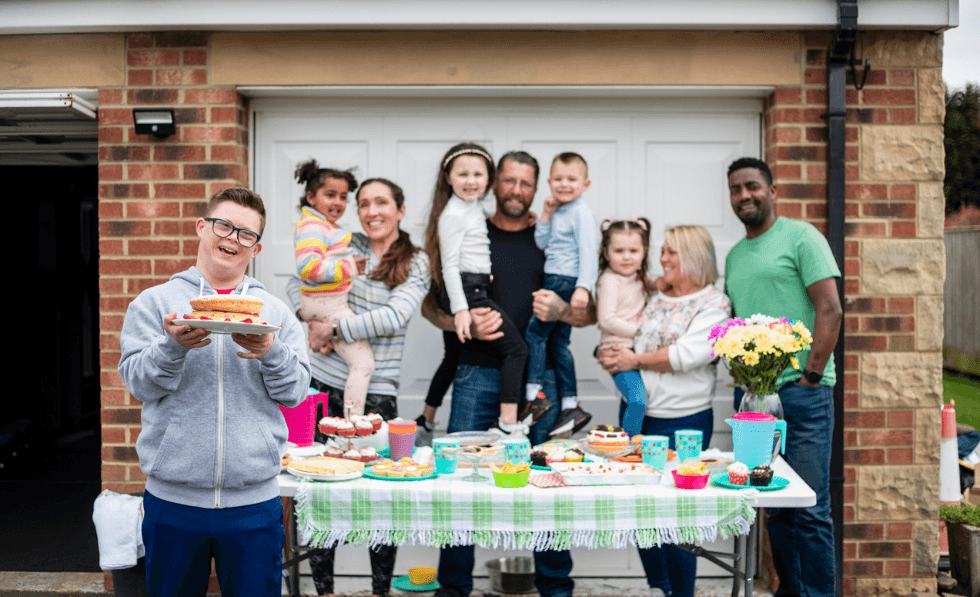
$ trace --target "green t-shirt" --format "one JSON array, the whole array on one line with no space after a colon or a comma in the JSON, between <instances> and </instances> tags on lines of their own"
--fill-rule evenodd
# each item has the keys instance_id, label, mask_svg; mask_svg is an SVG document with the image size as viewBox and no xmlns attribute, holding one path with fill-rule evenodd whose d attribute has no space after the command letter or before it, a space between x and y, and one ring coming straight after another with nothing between
<instances>
[{"instance_id":1,"label":"green t-shirt","mask_svg":"<svg viewBox=\"0 0 980 597\"><path fill-rule=\"evenodd\" d=\"M725 290L731 299L736 317L747 318L757 313L773 317L785 317L791 320L801 320L812 333L814 329L815 310L806 292L808 286L821 280L841 275L826 238L811 224L793 219L779 217L769 230L754 239L742 238L727 255ZM821 384L832 387L837 380L832 353L823 372ZM788 366L777 380L777 387L800 378L801 372ZM797 355L801 368L805 366L809 353L808 348Z\"/></svg>"}]
</instances>

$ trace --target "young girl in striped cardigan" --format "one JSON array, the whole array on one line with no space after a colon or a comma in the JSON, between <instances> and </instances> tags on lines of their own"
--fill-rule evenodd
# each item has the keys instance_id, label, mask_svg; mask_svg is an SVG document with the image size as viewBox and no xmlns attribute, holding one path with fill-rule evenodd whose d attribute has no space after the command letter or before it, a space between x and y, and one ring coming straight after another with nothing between
<instances>
[{"instance_id":1,"label":"young girl in striped cardigan","mask_svg":"<svg viewBox=\"0 0 980 597\"><path fill-rule=\"evenodd\" d=\"M301 217L295 231L295 252L297 272L300 281L301 309L305 316L328 320L335 320L355 316L348 306L348 296L353 278L359 274L359 263L350 247L351 233L338 227L335 222L345 212L348 193L358 186L352 172L319 167L316 161L312 159L297 168L295 175L298 181L305 186L305 194L300 198ZM345 417L352 414L363 415L369 382L375 366L371 349L366 339L350 343L338 342L333 347L349 366L349 374L344 391ZM315 352L321 346L310 346Z\"/></svg>"}]
</instances>

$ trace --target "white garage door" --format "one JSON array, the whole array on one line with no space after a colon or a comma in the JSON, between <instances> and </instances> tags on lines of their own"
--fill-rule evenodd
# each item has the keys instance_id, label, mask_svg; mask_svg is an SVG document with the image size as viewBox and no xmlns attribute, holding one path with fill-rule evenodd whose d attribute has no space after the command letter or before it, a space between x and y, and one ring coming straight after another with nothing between
<instances>
[{"instance_id":1,"label":"white garage door","mask_svg":"<svg viewBox=\"0 0 980 597\"><path fill-rule=\"evenodd\" d=\"M286 300L284 285L293 272L293 231L299 217L298 201L303 189L292 178L297 165L313 156L323 167L354 168L359 180L381 176L395 181L405 190L407 213L402 225L421 246L439 161L449 147L464 140L482 144L496 157L509 150L525 150L538 159L543 169L532 209L539 212L548 193L547 178L551 158L562 151L575 151L587 158L592 185L584 197L599 218L645 216L652 221L651 265L655 274L660 272L658 257L664 228L680 224L700 224L709 230L714 238L720 266L732 245L745 234L729 205L725 173L728 164L739 156L760 156L761 100L748 98L617 97L614 91L603 97L354 97L253 99L253 187L264 198L269 215L261 254L256 258L255 274L272 292ZM418 314L409 325L399 401L401 416L418 416L430 378L442 357L441 349L416 350L412 347L441 347L441 334ZM584 408L594 413L594 422L614 422L618 408L613 384L591 355L600 335L595 327L573 331L572 345ZM640 572L634 550L626 558L614 552L575 559L577 576L635 575ZM730 394L724 390L716 400L717 446L730 449L730 436L722 419L731 412ZM352 201L340 225L356 231L361 230ZM349 562L366 570L367 559L359 556ZM448 400L437 418L448 421ZM485 208L493 211L493 199L489 196Z\"/></svg>"}]
</instances>

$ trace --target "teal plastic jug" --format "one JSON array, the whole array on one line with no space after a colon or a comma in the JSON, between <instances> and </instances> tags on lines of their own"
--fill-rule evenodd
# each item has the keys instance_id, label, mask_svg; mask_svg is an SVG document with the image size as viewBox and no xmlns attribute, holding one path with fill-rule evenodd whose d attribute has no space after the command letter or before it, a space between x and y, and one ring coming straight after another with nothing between
<instances>
[{"instance_id":1,"label":"teal plastic jug","mask_svg":"<svg viewBox=\"0 0 980 597\"><path fill-rule=\"evenodd\" d=\"M786 421L765 413L747 412L740 412L725 421L732 427L735 460L744 464L750 469L763 465L769 465L772 459L775 430L779 428L781 440L780 453L785 453Z\"/></svg>"}]
</instances>

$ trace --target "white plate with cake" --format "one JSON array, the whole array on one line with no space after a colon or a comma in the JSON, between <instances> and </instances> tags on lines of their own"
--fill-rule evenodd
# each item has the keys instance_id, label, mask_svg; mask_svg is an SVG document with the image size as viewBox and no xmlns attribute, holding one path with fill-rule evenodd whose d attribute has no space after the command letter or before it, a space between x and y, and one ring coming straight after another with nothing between
<instances>
[{"instance_id":1,"label":"white plate with cake","mask_svg":"<svg viewBox=\"0 0 980 597\"><path fill-rule=\"evenodd\" d=\"M192 328L202 328L214 333L225 334L263 334L271 332L278 332L281 328L277 326L263 324L197 319L182 319L179 323L188 325Z\"/></svg>"},{"instance_id":2,"label":"white plate with cake","mask_svg":"<svg viewBox=\"0 0 980 597\"><path fill-rule=\"evenodd\" d=\"M201 296L189 301L194 312L183 316L180 322L194 328L202 328L215 333L224 334L262 334L277 331L282 328L261 320L260 314L264 302L257 297L241 295L214 295Z\"/></svg>"},{"instance_id":3,"label":"white plate with cake","mask_svg":"<svg viewBox=\"0 0 980 597\"><path fill-rule=\"evenodd\" d=\"M287 468L288 472L298 477L327 481L341 481L359 478L363 475L364 463L322 456L291 462Z\"/></svg>"}]
</instances>

